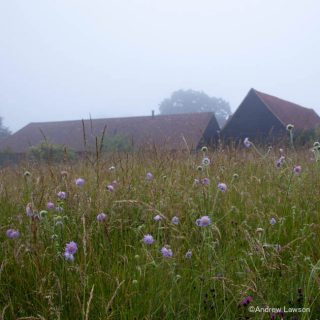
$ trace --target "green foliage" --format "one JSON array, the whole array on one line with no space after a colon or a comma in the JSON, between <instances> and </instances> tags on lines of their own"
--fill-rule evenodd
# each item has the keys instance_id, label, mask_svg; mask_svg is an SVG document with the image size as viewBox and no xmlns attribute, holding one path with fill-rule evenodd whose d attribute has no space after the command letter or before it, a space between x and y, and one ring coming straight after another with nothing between
<instances>
[{"instance_id":1,"label":"green foliage","mask_svg":"<svg viewBox=\"0 0 320 320\"><path fill-rule=\"evenodd\" d=\"M110 152L129 152L133 150L133 147L131 141L125 136L118 134L111 136L107 136L104 138L103 145L103 151Z\"/></svg>"},{"instance_id":2,"label":"green foliage","mask_svg":"<svg viewBox=\"0 0 320 320\"><path fill-rule=\"evenodd\" d=\"M193 90L179 90L172 93L171 97L166 99L161 102L159 109L161 114L177 114L182 113L205 112L214 112L220 127L222 127L228 118L231 114L231 109L229 103L221 98L209 97L206 93Z\"/></svg>"},{"instance_id":3,"label":"green foliage","mask_svg":"<svg viewBox=\"0 0 320 320\"><path fill-rule=\"evenodd\" d=\"M55 144L45 141L38 145L29 148L27 155L29 159L39 161L45 161L60 162L64 160L72 160L76 158L76 156L75 152L69 149L66 149L64 146Z\"/></svg>"},{"instance_id":4,"label":"green foliage","mask_svg":"<svg viewBox=\"0 0 320 320\"><path fill-rule=\"evenodd\" d=\"M320 126L317 127L312 129L304 130L294 130L293 135L294 144L299 146L306 145L312 145L314 141L319 141L320 137Z\"/></svg>"},{"instance_id":5,"label":"green foliage","mask_svg":"<svg viewBox=\"0 0 320 320\"><path fill-rule=\"evenodd\" d=\"M311 308L307 314L290 314L288 319L315 319L319 316L320 298L319 294L320 262L320 203L319 199L320 181L320 163L310 162L310 151L297 149L284 155L286 160L279 169L274 165L279 156L275 147L262 157L252 148L237 150L230 147L211 153L205 149L192 155L163 153L144 154L136 153L109 155L99 165L82 162L55 165L27 163L0 171L0 244L1 279L0 294L0 314L3 319L98 319L176 319L180 320L207 319L270 319L271 313L251 313L248 306L293 307ZM66 243L74 240L79 245L73 262L66 261L63 255ZM205 215L211 216L212 224L206 227L198 227L195 220ZM173 251L173 258L163 258L159 250L167 244ZM10 228L20 231L20 238L8 239L5 231ZM204 156L214 160L201 171L197 170ZM48 201L52 201L64 211L44 210ZM145 245L142 240L145 234L151 234L156 241L151 245ZM114 192L106 192L105 185L117 179ZM33 217L27 217L24 211L28 203L32 203ZM101 212L107 213L107 221L99 223L95 217ZM194 179L200 180L209 177L212 185L195 184ZM238 306L247 295L254 299L247 306ZM223 193L217 187L218 182L226 182L228 189ZM293 174L293 165L302 165L301 175ZM57 201L57 193L65 190L68 198ZM86 179L82 187L76 186L74 180L79 177ZM172 216L179 216L180 222L177 226L171 223ZM146 172L153 173L154 180L146 180ZM185 253L192 249L192 259L186 259ZM162 220L157 222L153 219L156 214L161 214ZM104 170L115 165L115 170Z\"/></svg>"}]
</instances>

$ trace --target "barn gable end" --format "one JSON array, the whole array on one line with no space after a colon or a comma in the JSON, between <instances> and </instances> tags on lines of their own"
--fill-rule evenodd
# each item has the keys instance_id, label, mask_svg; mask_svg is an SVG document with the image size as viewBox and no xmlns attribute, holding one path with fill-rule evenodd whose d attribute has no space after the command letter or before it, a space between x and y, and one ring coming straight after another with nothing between
<instances>
[{"instance_id":1,"label":"barn gable end","mask_svg":"<svg viewBox=\"0 0 320 320\"><path fill-rule=\"evenodd\" d=\"M284 133L285 127L281 122L266 106L256 94L254 90L251 89L236 111L224 127L221 134L223 139L243 139L247 137L254 139L261 139L266 137L270 137Z\"/></svg>"}]
</instances>

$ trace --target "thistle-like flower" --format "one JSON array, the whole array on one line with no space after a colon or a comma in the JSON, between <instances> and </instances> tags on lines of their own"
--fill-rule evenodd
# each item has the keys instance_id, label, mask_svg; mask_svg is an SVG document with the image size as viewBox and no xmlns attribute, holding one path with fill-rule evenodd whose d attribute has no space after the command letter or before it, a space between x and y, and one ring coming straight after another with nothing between
<instances>
[{"instance_id":1,"label":"thistle-like flower","mask_svg":"<svg viewBox=\"0 0 320 320\"><path fill-rule=\"evenodd\" d=\"M171 221L172 224L177 225L179 224L179 218L176 216L174 216Z\"/></svg>"},{"instance_id":2,"label":"thistle-like flower","mask_svg":"<svg viewBox=\"0 0 320 320\"><path fill-rule=\"evenodd\" d=\"M55 208L55 206L53 202L48 202L47 205L47 209L49 209L50 210Z\"/></svg>"},{"instance_id":3,"label":"thistle-like flower","mask_svg":"<svg viewBox=\"0 0 320 320\"><path fill-rule=\"evenodd\" d=\"M163 248L162 246L161 252L163 256L163 257L170 258L173 256L173 253L171 249L166 247L165 245Z\"/></svg>"},{"instance_id":4,"label":"thistle-like flower","mask_svg":"<svg viewBox=\"0 0 320 320\"><path fill-rule=\"evenodd\" d=\"M150 181L153 180L153 174L150 172L149 171L146 175L146 180Z\"/></svg>"},{"instance_id":5,"label":"thistle-like flower","mask_svg":"<svg viewBox=\"0 0 320 320\"><path fill-rule=\"evenodd\" d=\"M59 191L57 194L58 198L61 200L65 200L67 195L66 196L66 192L62 191Z\"/></svg>"},{"instance_id":6,"label":"thistle-like flower","mask_svg":"<svg viewBox=\"0 0 320 320\"><path fill-rule=\"evenodd\" d=\"M146 235L144 235L143 242L146 244L150 245L154 243L154 239L152 235L148 234Z\"/></svg>"},{"instance_id":7,"label":"thistle-like flower","mask_svg":"<svg viewBox=\"0 0 320 320\"><path fill-rule=\"evenodd\" d=\"M80 187L84 185L85 184L85 180L83 178L79 178L75 180L75 184Z\"/></svg>"},{"instance_id":8,"label":"thistle-like flower","mask_svg":"<svg viewBox=\"0 0 320 320\"><path fill-rule=\"evenodd\" d=\"M269 225L273 225L272 226L276 224L276 219L273 217L272 217L269 222L271 224Z\"/></svg>"},{"instance_id":9,"label":"thistle-like flower","mask_svg":"<svg viewBox=\"0 0 320 320\"><path fill-rule=\"evenodd\" d=\"M196 220L196 225L201 227L205 227L210 225L211 224L211 220L209 216L202 216L202 217Z\"/></svg>"},{"instance_id":10,"label":"thistle-like flower","mask_svg":"<svg viewBox=\"0 0 320 320\"><path fill-rule=\"evenodd\" d=\"M8 229L6 232L6 236L10 239L15 239L19 237L20 235L19 231L17 230L12 229Z\"/></svg>"},{"instance_id":11,"label":"thistle-like flower","mask_svg":"<svg viewBox=\"0 0 320 320\"><path fill-rule=\"evenodd\" d=\"M96 218L98 222L102 222L106 220L107 216L105 213L102 213L98 214Z\"/></svg>"},{"instance_id":12,"label":"thistle-like flower","mask_svg":"<svg viewBox=\"0 0 320 320\"><path fill-rule=\"evenodd\" d=\"M224 183L219 183L218 185L218 189L223 192L226 192L227 190L227 185Z\"/></svg>"},{"instance_id":13,"label":"thistle-like flower","mask_svg":"<svg viewBox=\"0 0 320 320\"><path fill-rule=\"evenodd\" d=\"M301 166L300 165L296 165L293 170L294 174L299 175L300 175L300 174L302 170Z\"/></svg>"},{"instance_id":14,"label":"thistle-like flower","mask_svg":"<svg viewBox=\"0 0 320 320\"><path fill-rule=\"evenodd\" d=\"M162 218L159 214L155 216L154 216L153 220L154 218L154 221L161 221L162 219Z\"/></svg>"}]
</instances>

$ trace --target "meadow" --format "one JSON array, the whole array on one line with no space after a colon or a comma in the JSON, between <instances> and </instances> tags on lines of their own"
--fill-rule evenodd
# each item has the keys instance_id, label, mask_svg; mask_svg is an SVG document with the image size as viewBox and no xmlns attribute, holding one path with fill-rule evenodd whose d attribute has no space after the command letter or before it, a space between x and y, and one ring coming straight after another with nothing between
<instances>
[{"instance_id":1,"label":"meadow","mask_svg":"<svg viewBox=\"0 0 320 320\"><path fill-rule=\"evenodd\" d=\"M113 154L99 158L89 157L77 162L45 163L27 162L0 168L0 319L224 319L320 319L319 287L320 283L320 168L316 155L307 148L297 150L273 148L256 148L252 145L247 148L219 147L213 150L204 149L196 153L141 152L126 154ZM251 308L280 308L276 310L256 311ZM291 308L301 308L293 312Z\"/></svg>"}]
</instances>

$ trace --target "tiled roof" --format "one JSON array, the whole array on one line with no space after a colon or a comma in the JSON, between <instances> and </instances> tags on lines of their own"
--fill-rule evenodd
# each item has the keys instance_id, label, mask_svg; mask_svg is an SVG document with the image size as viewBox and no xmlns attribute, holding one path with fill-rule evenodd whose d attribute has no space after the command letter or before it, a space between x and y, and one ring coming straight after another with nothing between
<instances>
[{"instance_id":1,"label":"tiled roof","mask_svg":"<svg viewBox=\"0 0 320 320\"><path fill-rule=\"evenodd\" d=\"M288 124L292 124L298 129L308 129L313 128L320 124L320 118L313 109L306 108L294 103L266 94L253 89L253 90L262 101L269 109L285 126Z\"/></svg>"},{"instance_id":2,"label":"tiled roof","mask_svg":"<svg viewBox=\"0 0 320 320\"><path fill-rule=\"evenodd\" d=\"M12 135L0 142L0 150L8 149L16 153L22 153L27 151L29 147L37 145L43 141L44 137L49 141L56 144L64 145L76 151L80 152L85 150L84 144L83 125L84 124L86 135L88 145L95 146L95 136L101 136L106 126L106 136L120 135L128 138L136 148L156 145L169 149L184 149L186 142L190 148L196 148L203 135L210 121L214 117L214 113L193 113L191 114L161 115L136 117L83 120L35 123L31 123ZM215 130L219 129L218 125L215 120L217 127Z\"/></svg>"}]
</instances>

